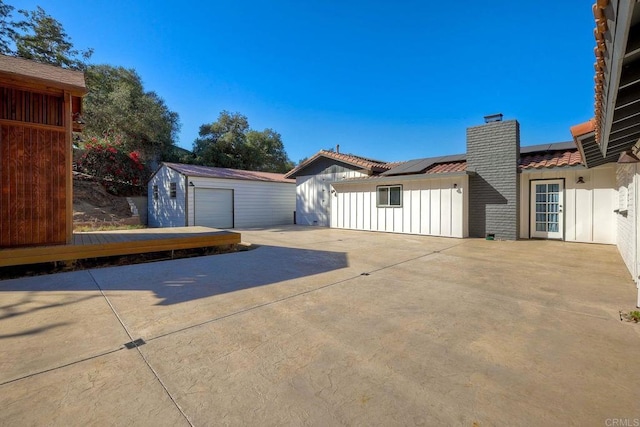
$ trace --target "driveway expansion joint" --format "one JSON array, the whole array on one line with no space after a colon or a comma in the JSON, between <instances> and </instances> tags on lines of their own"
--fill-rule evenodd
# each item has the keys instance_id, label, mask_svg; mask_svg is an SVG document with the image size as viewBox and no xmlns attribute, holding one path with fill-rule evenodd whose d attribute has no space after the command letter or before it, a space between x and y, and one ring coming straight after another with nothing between
<instances>
[{"instance_id":1,"label":"driveway expansion joint","mask_svg":"<svg viewBox=\"0 0 640 427\"><path fill-rule=\"evenodd\" d=\"M145 341L140 338L134 340L130 332L100 285L90 270L87 271L116 318L127 335L132 340L128 343L124 344L125 348L130 349L136 349L138 353L148 368L152 373L168 397L179 412L189 425L194 426L190 419L171 393L156 371L152 366L140 349L139 346L145 344Z\"/></svg>"}]
</instances>

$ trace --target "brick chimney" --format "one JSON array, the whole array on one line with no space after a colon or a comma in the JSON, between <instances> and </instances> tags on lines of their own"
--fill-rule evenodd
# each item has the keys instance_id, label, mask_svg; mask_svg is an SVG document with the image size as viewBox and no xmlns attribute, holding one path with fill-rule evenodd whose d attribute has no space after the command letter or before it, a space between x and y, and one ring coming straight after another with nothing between
<instances>
[{"instance_id":1,"label":"brick chimney","mask_svg":"<svg viewBox=\"0 0 640 427\"><path fill-rule=\"evenodd\" d=\"M490 235L496 239L513 240L518 239L520 214L519 200L520 190L518 171L518 163L520 156L520 139L519 124L516 120L502 121L502 114L498 114L485 117L485 124L467 129L467 170L472 173L469 178L469 237L486 237Z\"/></svg>"}]
</instances>

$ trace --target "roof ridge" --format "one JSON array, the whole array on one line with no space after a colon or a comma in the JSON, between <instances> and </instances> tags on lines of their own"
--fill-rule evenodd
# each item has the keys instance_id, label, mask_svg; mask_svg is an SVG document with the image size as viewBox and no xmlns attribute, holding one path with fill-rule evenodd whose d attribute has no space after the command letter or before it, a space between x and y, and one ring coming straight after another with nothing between
<instances>
[{"instance_id":1,"label":"roof ridge","mask_svg":"<svg viewBox=\"0 0 640 427\"><path fill-rule=\"evenodd\" d=\"M320 151L322 152L337 155L347 156L373 163L381 164L382 165L390 163L388 162L376 159L366 157L350 153L343 153L324 149Z\"/></svg>"},{"instance_id":2,"label":"roof ridge","mask_svg":"<svg viewBox=\"0 0 640 427\"><path fill-rule=\"evenodd\" d=\"M210 168L230 170L243 172L262 173L267 173L271 174L284 175L284 173L264 171L260 171L244 169L231 168L227 167L217 166L202 165L185 163L171 162L161 162L168 165L170 165L196 167Z\"/></svg>"}]
</instances>

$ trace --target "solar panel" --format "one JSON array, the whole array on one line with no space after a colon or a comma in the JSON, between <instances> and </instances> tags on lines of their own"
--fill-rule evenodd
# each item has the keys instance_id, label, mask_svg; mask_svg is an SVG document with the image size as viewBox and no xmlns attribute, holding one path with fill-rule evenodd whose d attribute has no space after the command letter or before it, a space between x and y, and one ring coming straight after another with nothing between
<instances>
[{"instance_id":1,"label":"solar panel","mask_svg":"<svg viewBox=\"0 0 640 427\"><path fill-rule=\"evenodd\" d=\"M525 146L520 148L520 153L525 154L537 152L557 151L575 149L577 148L573 141L567 141L569 142L564 142L548 144L542 144L530 146Z\"/></svg>"},{"instance_id":2,"label":"solar panel","mask_svg":"<svg viewBox=\"0 0 640 427\"><path fill-rule=\"evenodd\" d=\"M389 176L411 174L417 174L423 172L435 164L440 163L463 161L467 158L465 154L458 154L456 155L452 155L428 158L416 159L405 162L381 174L384 176Z\"/></svg>"}]
</instances>

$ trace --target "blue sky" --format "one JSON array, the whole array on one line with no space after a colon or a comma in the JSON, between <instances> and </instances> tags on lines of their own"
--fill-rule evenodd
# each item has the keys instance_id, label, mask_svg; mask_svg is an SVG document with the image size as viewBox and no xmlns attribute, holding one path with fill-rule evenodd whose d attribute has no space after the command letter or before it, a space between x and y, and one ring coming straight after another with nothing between
<instances>
[{"instance_id":1,"label":"blue sky","mask_svg":"<svg viewBox=\"0 0 640 427\"><path fill-rule=\"evenodd\" d=\"M24 1L4 0L13 7L33 10L38 4L63 25L77 48L95 48L92 62L133 68L141 75L146 89L156 91L179 116L182 124L178 145L190 149L201 124L214 122L222 109L245 114L253 129L271 128L279 132L293 162L340 143L341 151L391 161L465 152L465 128L483 123L483 115L499 112L520 122L522 145L571 140L569 127L593 117L593 20L590 1L570 0L548 3L495 0L491 2L463 1L436 2L422 1L243 1L171 2L159 0L63 2L56 0Z\"/></svg>"}]
</instances>

